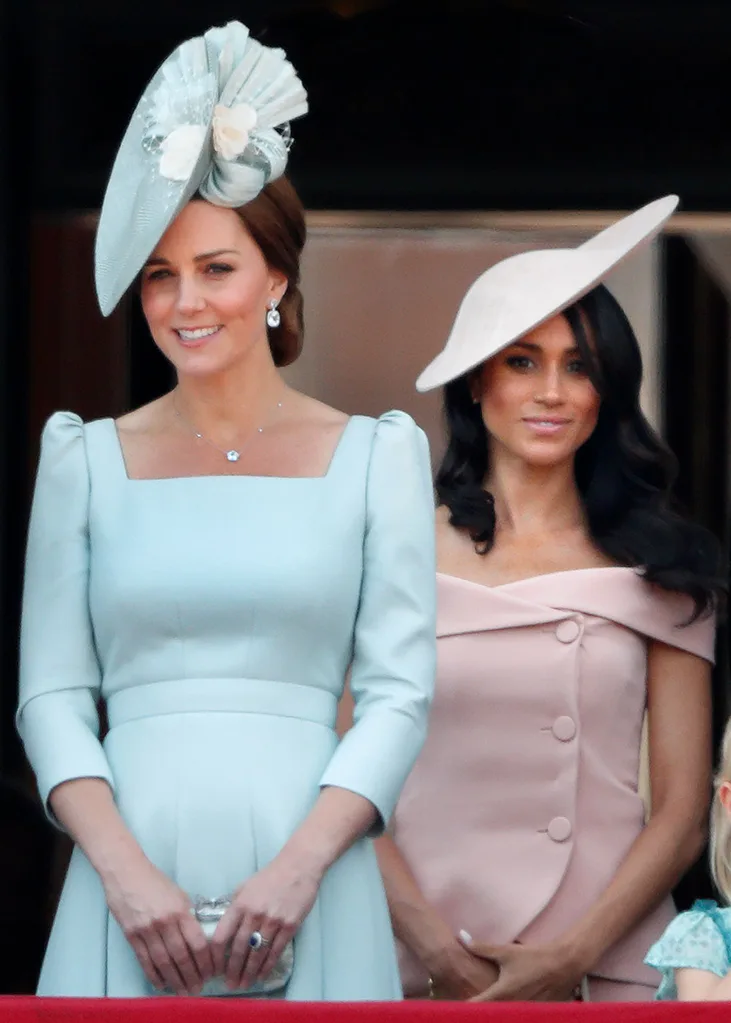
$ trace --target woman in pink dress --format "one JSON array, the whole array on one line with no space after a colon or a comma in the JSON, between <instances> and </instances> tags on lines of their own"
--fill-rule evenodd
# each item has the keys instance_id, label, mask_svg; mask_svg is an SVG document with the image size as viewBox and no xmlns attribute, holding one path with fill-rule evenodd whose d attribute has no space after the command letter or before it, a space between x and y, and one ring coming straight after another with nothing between
<instances>
[{"instance_id":1,"label":"woman in pink dress","mask_svg":"<svg viewBox=\"0 0 731 1023\"><path fill-rule=\"evenodd\" d=\"M445 349L419 377L420 391L443 385L449 446L437 475L438 513L439 669L429 737L399 802L390 835L380 851L407 995L494 1000L651 1000L658 979L642 958L675 913L670 891L703 848L710 772L710 680L721 559L715 539L671 509L674 459L640 411L641 355L628 320L601 281L614 265L659 230L678 202L670 196L638 211L575 249L523 253L487 270L466 295ZM651 805L648 822L638 785L642 728L647 709Z\"/></svg>"}]
</instances>

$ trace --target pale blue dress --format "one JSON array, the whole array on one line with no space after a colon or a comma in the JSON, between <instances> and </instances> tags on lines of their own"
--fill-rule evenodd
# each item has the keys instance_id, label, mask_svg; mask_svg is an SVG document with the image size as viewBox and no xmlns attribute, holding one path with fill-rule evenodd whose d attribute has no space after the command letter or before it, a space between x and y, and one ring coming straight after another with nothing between
<instances>
[{"instance_id":1,"label":"pale blue dress","mask_svg":"<svg viewBox=\"0 0 731 1023\"><path fill-rule=\"evenodd\" d=\"M675 970L686 968L708 971L723 979L731 969L731 908L719 908L713 900L697 900L691 909L678 915L668 926L662 936L650 949L645 959L647 964L660 971L662 978L655 997L659 1000L677 1000L677 989L675 981Z\"/></svg>"},{"instance_id":2,"label":"pale blue dress","mask_svg":"<svg viewBox=\"0 0 731 1023\"><path fill-rule=\"evenodd\" d=\"M21 688L18 725L45 804L52 789L66 780L96 776L110 783L123 818L151 860L192 896L226 895L276 854L313 806L321 786L338 786L366 796L378 809L383 827L424 740L435 672L434 515L427 442L408 415L393 411L377 420L353 416L345 429L326 475L320 478L232 476L129 480L114 424L110 418L85 424L72 413L55 413L44 430L28 543L21 651ZM391 1000L402 996L388 912L371 838L358 841L326 874L314 907L295 940L295 969L286 997L299 1000ZM39 995L142 997L153 993L119 927L107 910L100 881L81 851L75 848L40 977ZM348 666L356 706L354 727L340 743L333 728ZM100 744L98 704L105 703L109 731Z\"/></svg>"}]
</instances>

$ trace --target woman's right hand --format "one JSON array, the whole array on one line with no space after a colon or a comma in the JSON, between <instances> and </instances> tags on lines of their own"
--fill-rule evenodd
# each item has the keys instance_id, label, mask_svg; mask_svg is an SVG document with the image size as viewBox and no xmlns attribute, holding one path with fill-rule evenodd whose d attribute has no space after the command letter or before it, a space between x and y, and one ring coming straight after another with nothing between
<instances>
[{"instance_id":1,"label":"woman's right hand","mask_svg":"<svg viewBox=\"0 0 731 1023\"><path fill-rule=\"evenodd\" d=\"M127 938L148 980L157 989L167 988L182 996L199 994L204 983L214 976L213 960L209 944L200 924L191 913L191 900L177 885L145 858L141 858L103 879L108 908Z\"/></svg>"},{"instance_id":2,"label":"woman's right hand","mask_svg":"<svg viewBox=\"0 0 731 1023\"><path fill-rule=\"evenodd\" d=\"M441 952L429 965L429 969L432 982L432 994L435 999L461 1001L470 999L485 991L497 980L499 971L496 965L471 953L457 942Z\"/></svg>"}]
</instances>

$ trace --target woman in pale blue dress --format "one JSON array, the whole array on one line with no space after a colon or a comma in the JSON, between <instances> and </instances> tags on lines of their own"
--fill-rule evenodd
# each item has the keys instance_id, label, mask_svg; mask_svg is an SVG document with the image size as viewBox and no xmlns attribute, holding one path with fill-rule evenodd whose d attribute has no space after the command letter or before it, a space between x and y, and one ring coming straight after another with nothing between
<instances>
[{"instance_id":1,"label":"woman in pale blue dress","mask_svg":"<svg viewBox=\"0 0 731 1023\"><path fill-rule=\"evenodd\" d=\"M349 418L287 387L278 371L300 352L299 258L304 239L303 209L283 173L288 137L277 128L306 109L303 88L282 53L261 47L235 22L179 47L148 87L121 146L106 195L97 241L97 289L106 315L136 279L151 335L178 375L174 391L120 419L84 423L73 413L56 413L45 427L29 535L23 619L18 725L48 813L76 842L37 990L44 995L136 997L163 990L183 994L262 991L294 937L294 971L276 995L305 1000L397 1000L400 988L388 912L370 839L383 829L424 739L435 660L433 513L428 453L424 437L405 413ZM356 700L355 726L339 744L333 726L347 670ZM192 911L198 898L232 899L212 938ZM104 702L109 729L100 743L98 702Z\"/></svg>"}]
</instances>

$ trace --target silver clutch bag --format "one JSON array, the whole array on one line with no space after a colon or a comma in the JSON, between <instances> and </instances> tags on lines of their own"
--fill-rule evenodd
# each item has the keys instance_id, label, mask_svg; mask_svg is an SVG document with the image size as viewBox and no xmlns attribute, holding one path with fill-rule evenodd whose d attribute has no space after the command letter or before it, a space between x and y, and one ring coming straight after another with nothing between
<instances>
[{"instance_id":1,"label":"silver clutch bag","mask_svg":"<svg viewBox=\"0 0 731 1023\"><path fill-rule=\"evenodd\" d=\"M222 977L214 977L204 985L200 997L257 997L282 995L292 975L294 964L294 945L290 940L272 971L265 977L246 989L229 989ZM191 911L200 924L208 940L212 938L217 925L230 905L230 898L206 899L198 896L194 901ZM171 990L166 990L165 994L172 994Z\"/></svg>"}]
</instances>

